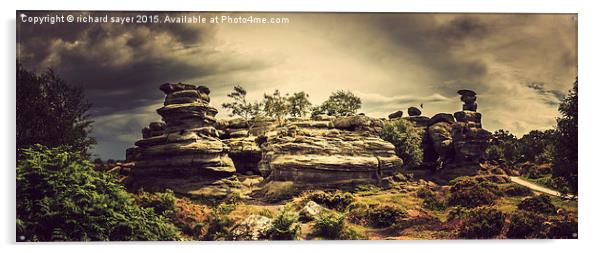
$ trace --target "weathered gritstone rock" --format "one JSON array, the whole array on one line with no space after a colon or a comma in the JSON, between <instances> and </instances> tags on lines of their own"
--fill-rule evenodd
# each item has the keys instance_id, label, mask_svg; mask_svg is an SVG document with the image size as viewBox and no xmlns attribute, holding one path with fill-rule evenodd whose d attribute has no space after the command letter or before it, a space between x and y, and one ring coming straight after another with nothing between
<instances>
[{"instance_id":1,"label":"weathered gritstone rock","mask_svg":"<svg viewBox=\"0 0 602 253\"><path fill-rule=\"evenodd\" d=\"M256 142L257 137L272 129L274 122L271 120L251 120L247 121L239 118L238 119L224 120L218 120L217 125L220 139L230 147L229 155L234 162L237 172L238 173L250 175L253 174L259 175L258 163L261 159L261 150L259 146Z\"/></svg>"},{"instance_id":2,"label":"weathered gritstone rock","mask_svg":"<svg viewBox=\"0 0 602 253\"><path fill-rule=\"evenodd\" d=\"M487 147L490 136L490 132L482 128L481 127L481 113L470 111L461 111L454 114L457 121L452 127L452 135L455 153L455 162L458 164L478 164L483 155L485 150Z\"/></svg>"},{"instance_id":3,"label":"weathered gritstone rock","mask_svg":"<svg viewBox=\"0 0 602 253\"><path fill-rule=\"evenodd\" d=\"M153 122L143 129L143 139L136 142L136 147L126 150L127 160L134 163L128 185L135 189L142 187L146 190L156 191L169 188L180 194L188 195L194 197L219 198L229 197L237 194L240 184L235 175L236 171L232 160L228 155L229 147L220 140L218 132L214 127L217 110L209 105L209 89L205 87L178 83L161 85L160 89L166 94L164 106L156 111L161 115L164 122Z\"/></svg>"},{"instance_id":4,"label":"weathered gritstone rock","mask_svg":"<svg viewBox=\"0 0 602 253\"><path fill-rule=\"evenodd\" d=\"M291 181L301 184L328 184L332 185L361 182L378 182L382 177L393 174L401 168L402 162L395 154L394 145L381 139L375 134L382 125L382 121L361 115L338 118L331 120L320 120L316 118L309 120L292 122L267 134L267 138L261 147L263 152L259 167L262 175L267 176L269 180L280 181Z\"/></svg>"}]
</instances>

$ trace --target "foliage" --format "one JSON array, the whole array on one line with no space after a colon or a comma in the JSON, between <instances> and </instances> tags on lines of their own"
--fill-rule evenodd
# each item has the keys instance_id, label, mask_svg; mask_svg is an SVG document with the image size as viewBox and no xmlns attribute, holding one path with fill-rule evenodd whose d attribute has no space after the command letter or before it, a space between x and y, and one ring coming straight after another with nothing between
<instances>
[{"instance_id":1,"label":"foliage","mask_svg":"<svg viewBox=\"0 0 602 253\"><path fill-rule=\"evenodd\" d=\"M509 228L507 234L506 234L508 238L516 239L520 239L531 238L536 237L538 233L542 230L542 225L545 218L536 213L519 210L512 213L510 220Z\"/></svg>"},{"instance_id":2,"label":"foliage","mask_svg":"<svg viewBox=\"0 0 602 253\"><path fill-rule=\"evenodd\" d=\"M493 133L490 144L486 150L485 155L488 160L501 160L510 163L514 163L528 161L539 164L544 163L551 162L554 156L554 152L553 148L556 137L556 131L552 129L544 130L546 131L534 130L520 138L518 138L508 131L507 130L499 129Z\"/></svg>"},{"instance_id":3,"label":"foliage","mask_svg":"<svg viewBox=\"0 0 602 253\"><path fill-rule=\"evenodd\" d=\"M572 89L559 106L559 110L561 117L557 119L557 141L555 144L555 157L553 171L554 176L564 178L568 183L572 192L576 195L578 187L578 128L578 99L577 95L578 87L578 81L576 80Z\"/></svg>"},{"instance_id":4,"label":"foliage","mask_svg":"<svg viewBox=\"0 0 602 253\"><path fill-rule=\"evenodd\" d=\"M421 148L422 138L422 133L410 122L404 119L397 119L397 120L386 122L380 133L381 138L391 143L395 146L396 153L405 163L411 167L415 167L420 165L423 159L423 152Z\"/></svg>"},{"instance_id":5,"label":"foliage","mask_svg":"<svg viewBox=\"0 0 602 253\"><path fill-rule=\"evenodd\" d=\"M557 209L553 204L550 197L544 194L536 196L527 198L521 201L518 205L518 209L533 212L542 214L551 215L555 214Z\"/></svg>"},{"instance_id":6,"label":"foliage","mask_svg":"<svg viewBox=\"0 0 602 253\"><path fill-rule=\"evenodd\" d=\"M307 93L303 92L296 92L298 93L293 93L292 96L288 97L288 102L289 112L292 117L303 117L309 113L311 106L311 104L309 100L309 96Z\"/></svg>"},{"instance_id":7,"label":"foliage","mask_svg":"<svg viewBox=\"0 0 602 253\"><path fill-rule=\"evenodd\" d=\"M424 199L423 202L422 206L425 208L432 210L444 210L446 209L446 205L444 201L440 200L435 193L429 189L425 187L421 188L417 191L417 196L423 199Z\"/></svg>"},{"instance_id":8,"label":"foliage","mask_svg":"<svg viewBox=\"0 0 602 253\"><path fill-rule=\"evenodd\" d=\"M343 211L349 205L353 202L354 198L351 193L338 191L332 192L316 191L309 194L307 198L319 204L326 206L327 208L334 209L339 211Z\"/></svg>"},{"instance_id":9,"label":"foliage","mask_svg":"<svg viewBox=\"0 0 602 253\"><path fill-rule=\"evenodd\" d=\"M222 203L217 206L212 208L210 213L204 225L207 227L207 231L203 239L206 240L225 240L229 235L230 229L234 226L235 222L229 215L234 209L234 205Z\"/></svg>"},{"instance_id":10,"label":"foliage","mask_svg":"<svg viewBox=\"0 0 602 253\"><path fill-rule=\"evenodd\" d=\"M262 116L262 110L263 104L256 101L252 103L246 100L247 91L243 87L239 85L235 85L232 92L226 95L235 101L228 103L223 103L222 107L231 111L230 116L238 116L244 119L247 123L250 129L256 120Z\"/></svg>"},{"instance_id":11,"label":"foliage","mask_svg":"<svg viewBox=\"0 0 602 253\"><path fill-rule=\"evenodd\" d=\"M176 211L176 198L172 190L168 189L164 192L160 192L150 193L140 190L135 197L136 203L142 207L147 208L152 208L156 213L164 216L170 218L174 216Z\"/></svg>"},{"instance_id":12,"label":"foliage","mask_svg":"<svg viewBox=\"0 0 602 253\"><path fill-rule=\"evenodd\" d=\"M263 189L264 195L264 199L271 203L276 203L281 201L290 199L299 194L300 190L297 186L295 186L293 182L289 181L271 181L264 185Z\"/></svg>"},{"instance_id":13,"label":"foliage","mask_svg":"<svg viewBox=\"0 0 602 253\"><path fill-rule=\"evenodd\" d=\"M577 239L578 225L576 218L569 216L562 216L558 217L551 217L549 220L549 224L545 230L544 234L546 238L561 239Z\"/></svg>"},{"instance_id":14,"label":"foliage","mask_svg":"<svg viewBox=\"0 0 602 253\"><path fill-rule=\"evenodd\" d=\"M459 206L453 206L455 207L451 207L447 215L447 219L448 221L459 220L463 219L469 216L471 211L471 209L466 208Z\"/></svg>"},{"instance_id":15,"label":"foliage","mask_svg":"<svg viewBox=\"0 0 602 253\"><path fill-rule=\"evenodd\" d=\"M504 216L502 212L494 208L488 207L479 207L471 211L468 217L462 224L460 227L459 232L460 237L464 238L473 239L478 239L491 238L496 236L500 234L503 227L504 221Z\"/></svg>"},{"instance_id":16,"label":"foliage","mask_svg":"<svg viewBox=\"0 0 602 253\"><path fill-rule=\"evenodd\" d=\"M315 223L313 226L313 232L315 235L324 237L328 239L341 239L344 233L346 215L331 211L324 211L319 214L315 219Z\"/></svg>"},{"instance_id":17,"label":"foliage","mask_svg":"<svg viewBox=\"0 0 602 253\"><path fill-rule=\"evenodd\" d=\"M496 184L487 181L479 182L474 177L461 177L455 179L450 182L452 185L450 189L450 196L448 202L449 205L472 208L484 205L492 205L501 193Z\"/></svg>"},{"instance_id":18,"label":"foliage","mask_svg":"<svg viewBox=\"0 0 602 253\"><path fill-rule=\"evenodd\" d=\"M114 178L107 174L95 171L93 164L86 160L86 156L81 152L75 152L69 147L47 148L40 145L36 145L23 150L23 159L18 162L16 170L17 197L17 236L23 236L28 241L81 241L112 240L116 241L125 240L180 240L176 227L164 217L155 213L152 209L138 206L134 200Z\"/></svg>"},{"instance_id":19,"label":"foliage","mask_svg":"<svg viewBox=\"0 0 602 253\"><path fill-rule=\"evenodd\" d=\"M407 217L407 212L403 209L397 206L388 204L379 204L374 207L369 209L368 214L368 220L371 225L375 227L388 227L392 225L397 223L401 218Z\"/></svg>"},{"instance_id":20,"label":"foliage","mask_svg":"<svg viewBox=\"0 0 602 253\"><path fill-rule=\"evenodd\" d=\"M272 95L264 94L264 99L263 103L264 107L264 113L268 116L276 119L280 123L282 123L285 117L290 111L288 100L288 94L281 95L279 90L275 90Z\"/></svg>"},{"instance_id":21,"label":"foliage","mask_svg":"<svg viewBox=\"0 0 602 253\"><path fill-rule=\"evenodd\" d=\"M527 187L521 185L515 184L511 184L503 188L503 191L506 196L514 197L515 196L529 196L533 194L533 192Z\"/></svg>"},{"instance_id":22,"label":"foliage","mask_svg":"<svg viewBox=\"0 0 602 253\"><path fill-rule=\"evenodd\" d=\"M95 140L89 135L92 122L88 113L91 105L85 98L82 87L69 85L51 69L39 75L24 68L21 64L17 62L16 103L16 141L17 155L21 155L20 150L38 143L48 147L57 147L63 145L71 146L75 151L86 151L91 145L95 144Z\"/></svg>"},{"instance_id":23,"label":"foliage","mask_svg":"<svg viewBox=\"0 0 602 253\"><path fill-rule=\"evenodd\" d=\"M511 163L513 163L518 160L520 156L519 149L518 139L512 134L506 130L500 129L493 132L490 144L486 150L485 155L488 160L502 160Z\"/></svg>"},{"instance_id":24,"label":"foliage","mask_svg":"<svg viewBox=\"0 0 602 253\"><path fill-rule=\"evenodd\" d=\"M338 90L330 95L328 99L319 106L317 106L312 109L312 116L321 114L325 114L333 116L348 116L353 115L360 109L362 104L361 99L349 91Z\"/></svg>"},{"instance_id":25,"label":"foliage","mask_svg":"<svg viewBox=\"0 0 602 253\"><path fill-rule=\"evenodd\" d=\"M270 228L268 231L268 235L269 239L276 240L295 240L299 235L301 227L299 221L299 214L295 212L288 206L282 206L279 212L273 220Z\"/></svg>"}]
</instances>

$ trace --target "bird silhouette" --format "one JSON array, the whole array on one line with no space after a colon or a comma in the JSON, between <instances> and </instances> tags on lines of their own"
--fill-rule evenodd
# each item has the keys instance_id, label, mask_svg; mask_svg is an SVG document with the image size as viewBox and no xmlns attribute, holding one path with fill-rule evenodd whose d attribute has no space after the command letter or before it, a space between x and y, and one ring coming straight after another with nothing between
<instances>
[{"instance_id":1,"label":"bird silhouette","mask_svg":"<svg viewBox=\"0 0 602 253\"><path fill-rule=\"evenodd\" d=\"M423 104L421 102L420 107L421 108L423 108Z\"/></svg>"}]
</instances>

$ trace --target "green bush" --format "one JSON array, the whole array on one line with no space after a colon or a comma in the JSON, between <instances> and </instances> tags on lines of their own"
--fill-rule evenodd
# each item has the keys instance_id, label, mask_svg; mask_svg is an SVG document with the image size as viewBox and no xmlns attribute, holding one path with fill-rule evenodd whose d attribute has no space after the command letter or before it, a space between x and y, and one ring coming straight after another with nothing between
<instances>
[{"instance_id":1,"label":"green bush","mask_svg":"<svg viewBox=\"0 0 602 253\"><path fill-rule=\"evenodd\" d=\"M23 159L18 162L16 170L17 228L17 236L19 240L32 241L101 241L110 240L115 241L138 240L177 240L181 239L175 226L164 217L155 213L153 209L141 207L135 203L134 199L112 176L94 170L94 165L86 159L87 155L77 152L71 152L71 147L48 148L35 144L32 148L24 149L20 155Z\"/></svg>"},{"instance_id":2,"label":"green bush","mask_svg":"<svg viewBox=\"0 0 602 253\"><path fill-rule=\"evenodd\" d=\"M283 206L279 212L273 220L270 228L268 232L269 239L276 240L296 240L300 232L299 214L291 210L291 208L287 206Z\"/></svg>"},{"instance_id":3,"label":"green bush","mask_svg":"<svg viewBox=\"0 0 602 253\"><path fill-rule=\"evenodd\" d=\"M136 196L135 194L135 199L137 204L145 208L152 208L156 213L164 216L170 218L174 216L176 211L176 198L172 190L166 188L165 192L158 192L150 193L140 190Z\"/></svg>"},{"instance_id":4,"label":"green bush","mask_svg":"<svg viewBox=\"0 0 602 253\"><path fill-rule=\"evenodd\" d=\"M518 205L518 209L542 214L551 215L555 214L557 209L553 204L550 197L544 194L536 196L527 198L521 201Z\"/></svg>"},{"instance_id":5,"label":"green bush","mask_svg":"<svg viewBox=\"0 0 602 253\"><path fill-rule=\"evenodd\" d=\"M469 216L471 210L460 206L453 206L455 207L451 207L447 215L447 219L448 221L459 220L463 219Z\"/></svg>"},{"instance_id":6,"label":"green bush","mask_svg":"<svg viewBox=\"0 0 602 253\"><path fill-rule=\"evenodd\" d=\"M445 202L439 199L434 192L424 187L420 188L417 192L417 196L423 199L423 204L421 205L425 208L432 210L445 210L446 206Z\"/></svg>"},{"instance_id":7,"label":"green bush","mask_svg":"<svg viewBox=\"0 0 602 253\"><path fill-rule=\"evenodd\" d=\"M315 219L315 223L313 226L313 233L318 236L321 236L328 239L340 239L344 233L346 216L342 214L330 211L324 211L319 214Z\"/></svg>"},{"instance_id":8,"label":"green bush","mask_svg":"<svg viewBox=\"0 0 602 253\"><path fill-rule=\"evenodd\" d=\"M518 211L513 212L510 219L509 230L508 228L507 236L508 238L517 239L533 238L537 236L538 233L540 233L544 219L541 215L534 213L521 210L516 210Z\"/></svg>"},{"instance_id":9,"label":"green bush","mask_svg":"<svg viewBox=\"0 0 602 253\"><path fill-rule=\"evenodd\" d=\"M380 138L394 144L397 155L403 160L405 164L411 167L416 167L422 164L423 156L423 152L421 147L422 141L422 132L413 125L413 123L404 119L397 119L397 120L386 122L380 133Z\"/></svg>"},{"instance_id":10,"label":"green bush","mask_svg":"<svg viewBox=\"0 0 602 253\"><path fill-rule=\"evenodd\" d=\"M515 184L511 184L503 188L503 191L506 196L514 197L515 196L529 196L533 194L533 192L527 187L521 185Z\"/></svg>"},{"instance_id":11,"label":"green bush","mask_svg":"<svg viewBox=\"0 0 602 253\"><path fill-rule=\"evenodd\" d=\"M479 207L471 211L467 219L465 219L460 228L459 233L460 237L470 239L478 239L491 238L496 236L500 234L503 227L504 221L504 215L498 210L494 208L486 207Z\"/></svg>"},{"instance_id":12,"label":"green bush","mask_svg":"<svg viewBox=\"0 0 602 253\"><path fill-rule=\"evenodd\" d=\"M321 191L316 191L309 194L307 198L319 204L326 206L327 208L334 209L340 211L344 211L347 206L352 203L354 199L353 194L346 192L337 191L332 193Z\"/></svg>"},{"instance_id":13,"label":"green bush","mask_svg":"<svg viewBox=\"0 0 602 253\"><path fill-rule=\"evenodd\" d=\"M470 208L486 205L490 205L494 204L498 196L486 188L479 186L475 186L469 188L459 189L455 191L452 191L449 199L447 204L454 206L460 206Z\"/></svg>"},{"instance_id":14,"label":"green bush","mask_svg":"<svg viewBox=\"0 0 602 253\"><path fill-rule=\"evenodd\" d=\"M229 236L231 228L235 225L235 221L228 215L234 210L235 206L231 204L220 204L212 209L203 225L206 227L207 231L203 239L212 241L219 240L226 240Z\"/></svg>"},{"instance_id":15,"label":"green bush","mask_svg":"<svg viewBox=\"0 0 602 253\"><path fill-rule=\"evenodd\" d=\"M388 204L377 204L379 205L372 206L368 209L367 216L368 223L373 226L379 228L388 227L395 224L402 218L407 217L407 212L403 209L397 206L392 205Z\"/></svg>"}]
</instances>

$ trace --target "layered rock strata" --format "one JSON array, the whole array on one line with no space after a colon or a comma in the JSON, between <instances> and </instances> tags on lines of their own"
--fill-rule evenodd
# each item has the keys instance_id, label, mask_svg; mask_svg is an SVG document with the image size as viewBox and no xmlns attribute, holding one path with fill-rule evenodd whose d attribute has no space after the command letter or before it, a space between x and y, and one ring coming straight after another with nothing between
<instances>
[{"instance_id":1,"label":"layered rock strata","mask_svg":"<svg viewBox=\"0 0 602 253\"><path fill-rule=\"evenodd\" d=\"M262 151L262 158L259 164L259 168L263 175L274 181L292 181L303 184L328 184L332 185L362 182L378 182L380 178L393 174L402 167L402 160L396 156L394 146L378 137L377 133L384 123L380 120L371 118L361 115L344 117L334 119L326 116L319 116L312 119L289 122L266 135L261 146Z\"/></svg>"},{"instance_id":2,"label":"layered rock strata","mask_svg":"<svg viewBox=\"0 0 602 253\"><path fill-rule=\"evenodd\" d=\"M146 190L161 190L165 188L173 189L176 193L204 197L225 197L235 193L239 187L235 174L236 170L233 161L228 155L229 147L218 138L219 134L215 127L217 110L209 105L209 89L203 86L197 86L186 84L171 84L167 83L160 86L160 90L166 94L164 106L156 110L164 122L154 122L142 130L143 138L135 143L136 147L127 151L127 159L134 162L131 175L130 186L136 188L142 187Z\"/></svg>"}]
</instances>

